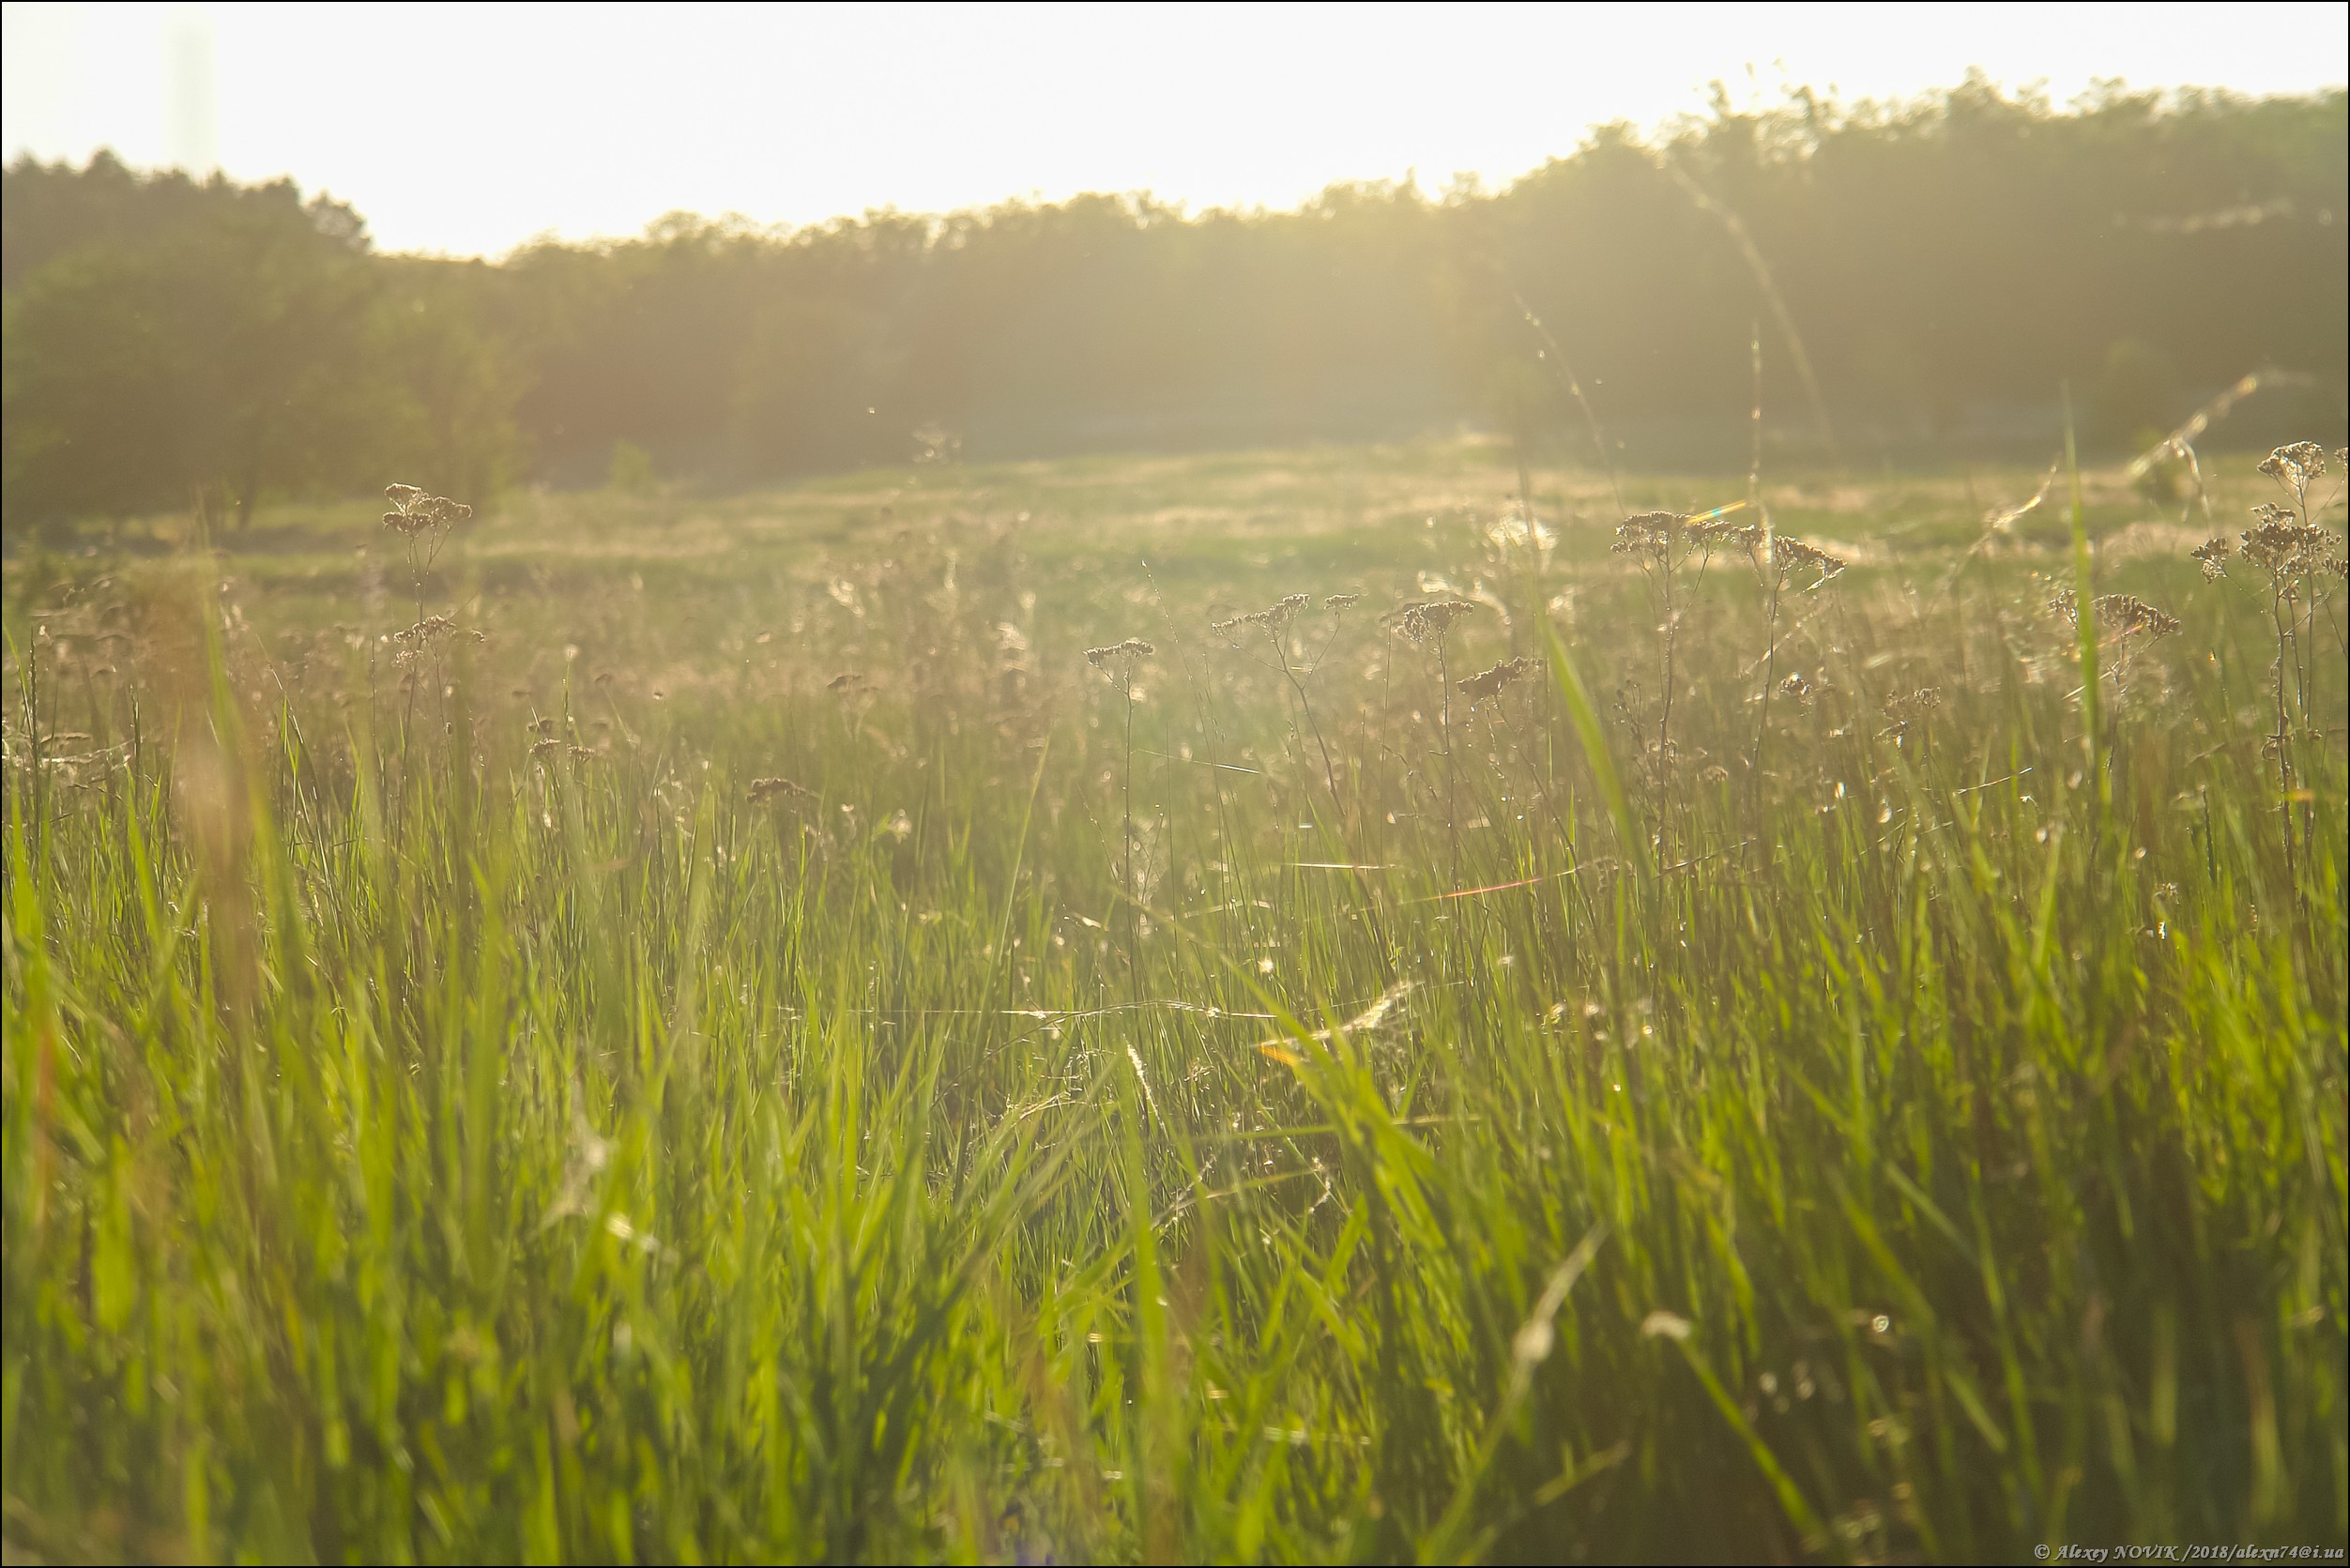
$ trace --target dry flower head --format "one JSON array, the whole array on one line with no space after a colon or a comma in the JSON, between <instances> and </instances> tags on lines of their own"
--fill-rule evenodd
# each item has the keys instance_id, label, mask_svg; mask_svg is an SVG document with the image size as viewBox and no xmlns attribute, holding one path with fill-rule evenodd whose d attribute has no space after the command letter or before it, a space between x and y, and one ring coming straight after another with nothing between
<instances>
[{"instance_id":1,"label":"dry flower head","mask_svg":"<svg viewBox=\"0 0 2350 1568\"><path fill-rule=\"evenodd\" d=\"M383 515L383 527L406 537L443 531L474 515L471 506L432 494L413 485L394 484L387 487L386 495L394 509Z\"/></svg>"},{"instance_id":2,"label":"dry flower head","mask_svg":"<svg viewBox=\"0 0 2350 1568\"><path fill-rule=\"evenodd\" d=\"M1684 515L1669 511L1657 511L1627 517L1616 526L1616 541L1611 547L1611 553L1650 556L1661 560L1665 557L1679 528L1686 520Z\"/></svg>"},{"instance_id":3,"label":"dry flower head","mask_svg":"<svg viewBox=\"0 0 2350 1568\"><path fill-rule=\"evenodd\" d=\"M1705 550L1744 550L1750 554L1761 547L1764 536L1762 526L1751 523L1734 522L1728 518L1716 516L1692 523L1687 533L1693 541Z\"/></svg>"},{"instance_id":4,"label":"dry flower head","mask_svg":"<svg viewBox=\"0 0 2350 1568\"><path fill-rule=\"evenodd\" d=\"M1885 716L1899 727L1905 727L1912 723L1927 718L1938 710L1942 701L1942 695L1938 688L1922 688L1908 693L1897 693L1887 697L1882 706Z\"/></svg>"},{"instance_id":5,"label":"dry flower head","mask_svg":"<svg viewBox=\"0 0 2350 1568\"><path fill-rule=\"evenodd\" d=\"M1122 656L1131 659L1150 656L1155 654L1155 646L1147 641L1137 638L1128 638L1120 643L1085 649L1085 657L1089 664L1097 669L1105 668L1110 658Z\"/></svg>"},{"instance_id":6,"label":"dry flower head","mask_svg":"<svg viewBox=\"0 0 2350 1568\"><path fill-rule=\"evenodd\" d=\"M751 804L786 803L801 799L815 800L816 792L787 778L777 776L754 778L748 786L747 799Z\"/></svg>"},{"instance_id":7,"label":"dry flower head","mask_svg":"<svg viewBox=\"0 0 2350 1568\"><path fill-rule=\"evenodd\" d=\"M1497 696L1511 684L1536 672L1537 666L1533 660L1521 656L1502 661L1484 671L1456 682L1457 687L1475 702Z\"/></svg>"},{"instance_id":8,"label":"dry flower head","mask_svg":"<svg viewBox=\"0 0 2350 1568\"><path fill-rule=\"evenodd\" d=\"M2325 472L2326 453L2317 443L2304 441L2275 449L2258 466L2259 472L2298 491L2304 490Z\"/></svg>"},{"instance_id":9,"label":"dry flower head","mask_svg":"<svg viewBox=\"0 0 2350 1568\"><path fill-rule=\"evenodd\" d=\"M2143 634L2154 639L2177 632L2182 625L2178 618L2133 594L2120 593L2098 596L2092 602L2097 622L2110 636L2122 637ZM2077 624L2078 598L2072 589L2060 590L2050 601L2052 607Z\"/></svg>"},{"instance_id":10,"label":"dry flower head","mask_svg":"<svg viewBox=\"0 0 2350 1568\"><path fill-rule=\"evenodd\" d=\"M451 639L468 639L477 644L485 641L484 633L478 630L460 628L450 615L435 614L392 634L396 647L393 658L396 666L408 666L420 660L435 643Z\"/></svg>"},{"instance_id":11,"label":"dry flower head","mask_svg":"<svg viewBox=\"0 0 2350 1568\"><path fill-rule=\"evenodd\" d=\"M1259 627L1276 639L1284 633L1296 616L1310 605L1310 596L1304 593L1290 593L1264 610L1250 612L1212 623L1211 630L1228 638L1244 627Z\"/></svg>"},{"instance_id":12,"label":"dry flower head","mask_svg":"<svg viewBox=\"0 0 2350 1568\"><path fill-rule=\"evenodd\" d=\"M1842 572L1848 564L1845 560L1798 539L1778 534L1771 542L1775 568L1783 575L1803 571L1816 573L1815 587Z\"/></svg>"},{"instance_id":13,"label":"dry flower head","mask_svg":"<svg viewBox=\"0 0 2350 1568\"><path fill-rule=\"evenodd\" d=\"M2239 555L2281 584L2312 573L2325 563L2332 539L2326 529L2298 521L2290 510L2265 503L2255 510L2256 526L2240 534Z\"/></svg>"},{"instance_id":14,"label":"dry flower head","mask_svg":"<svg viewBox=\"0 0 2350 1568\"><path fill-rule=\"evenodd\" d=\"M1454 622L1474 612L1477 607L1473 602L1457 600L1408 601L1391 614L1387 620L1392 630L1416 645L1441 640Z\"/></svg>"}]
</instances>

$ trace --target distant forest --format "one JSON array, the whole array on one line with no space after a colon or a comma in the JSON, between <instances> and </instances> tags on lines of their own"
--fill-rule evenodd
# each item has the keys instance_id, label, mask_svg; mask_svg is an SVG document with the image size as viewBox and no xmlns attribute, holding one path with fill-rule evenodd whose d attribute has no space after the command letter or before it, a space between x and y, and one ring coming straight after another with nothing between
<instances>
[{"instance_id":1,"label":"distant forest","mask_svg":"<svg viewBox=\"0 0 2350 1568\"><path fill-rule=\"evenodd\" d=\"M1978 81L1900 105L1836 105L1801 94L1772 113L1715 112L1653 139L1612 127L1506 188L1337 185L1297 211L1184 213L1136 195L931 216L883 212L791 231L677 215L625 242L531 245L496 263L376 253L352 208L294 188L132 172L107 154L80 168L22 160L5 171L5 509L10 524L204 506L235 517L269 496L350 494L396 478L478 498L516 482L672 481L713 488L958 452L972 459L1390 437L1473 424L1570 460L1594 453L1568 373L1627 462L1695 467L1742 457L1759 340L1767 421L1792 459L1859 462L2041 450L2068 383L2091 442L2113 450L2261 365L2304 376L2252 421L2336 441L2344 423L2345 331L2345 95L2265 99L2108 89L2067 109Z\"/></svg>"}]
</instances>

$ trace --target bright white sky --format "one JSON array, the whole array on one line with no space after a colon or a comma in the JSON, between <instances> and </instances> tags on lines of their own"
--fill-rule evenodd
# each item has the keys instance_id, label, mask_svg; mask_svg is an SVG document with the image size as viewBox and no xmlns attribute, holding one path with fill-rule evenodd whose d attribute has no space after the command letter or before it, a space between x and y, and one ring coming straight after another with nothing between
<instances>
[{"instance_id":1,"label":"bright white sky","mask_svg":"<svg viewBox=\"0 0 2350 1568\"><path fill-rule=\"evenodd\" d=\"M883 206L936 212L1018 197L1143 189L1189 206L1294 205L1334 180L1416 175L1431 192L1463 171L1497 185L1575 147L1592 124L1624 118L1647 127L1704 106L1706 84L1720 79L1740 103L1775 101L1783 84L1834 85L1846 99L1900 96L1955 82L1975 65L2007 85L2040 83L2061 101L2098 78L2270 93L2342 84L2350 50L2350 6L2182 5L1712 5L1228 7L191 6L7 4L0 148L76 161L105 145L137 166L217 163L239 180L288 175L357 205L383 248L496 254L535 235L628 236L671 209L798 224Z\"/></svg>"}]
</instances>

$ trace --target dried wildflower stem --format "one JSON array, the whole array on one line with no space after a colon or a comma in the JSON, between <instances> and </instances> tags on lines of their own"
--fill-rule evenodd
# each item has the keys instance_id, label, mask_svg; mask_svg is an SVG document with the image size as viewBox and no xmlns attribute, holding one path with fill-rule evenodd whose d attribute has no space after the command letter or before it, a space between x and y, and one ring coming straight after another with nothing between
<instances>
[{"instance_id":1,"label":"dried wildflower stem","mask_svg":"<svg viewBox=\"0 0 2350 1568\"><path fill-rule=\"evenodd\" d=\"M1752 798L1759 810L1762 798L1765 756L1769 733L1770 710L1776 678L1776 652L1779 632L1780 602L1786 573L1778 567L1777 542L1767 511L1763 512L1763 568L1768 586L1766 618L1766 641L1759 717L1751 765Z\"/></svg>"},{"instance_id":2,"label":"dried wildflower stem","mask_svg":"<svg viewBox=\"0 0 2350 1568\"><path fill-rule=\"evenodd\" d=\"M1669 814L1663 796L1665 772L1671 766L1671 727L1675 689L1678 617L1674 594L1674 552L1683 521L1675 515L1666 525L1666 545L1660 573L1664 613L1660 628L1662 646L1662 693L1657 737L1657 754L1660 827L1666 825Z\"/></svg>"},{"instance_id":3,"label":"dried wildflower stem","mask_svg":"<svg viewBox=\"0 0 2350 1568\"><path fill-rule=\"evenodd\" d=\"M1129 661L1122 686L1123 715L1123 755L1122 767L1122 869L1128 921L1127 964L1130 990L1139 996L1139 980L1137 972L1138 926L1134 863L1135 827L1131 803L1134 745L1133 731L1135 704L1132 688L1132 668Z\"/></svg>"},{"instance_id":4,"label":"dried wildflower stem","mask_svg":"<svg viewBox=\"0 0 2350 1568\"><path fill-rule=\"evenodd\" d=\"M2270 739L2277 753L2280 795L2289 797L2294 789L2293 738L2288 710L2287 664L2290 660L2296 666L2296 687L2299 684L2293 626L2295 611L2281 579L2272 583L2270 618L2275 640L2275 653L2271 667L2275 724ZM2292 851L2292 837L2288 830L2285 843L2289 864Z\"/></svg>"},{"instance_id":5,"label":"dried wildflower stem","mask_svg":"<svg viewBox=\"0 0 2350 1568\"><path fill-rule=\"evenodd\" d=\"M2094 612L2078 615L2076 643L2082 680L2084 748L2095 792L2095 820L2098 842L2102 843L2104 808L2111 803L2111 784L2101 733L2102 723L2098 641ZM2068 384L2064 389L2065 457L2069 487L2069 513L2076 595L2082 605L2094 604L2093 556L2086 526Z\"/></svg>"},{"instance_id":6,"label":"dried wildflower stem","mask_svg":"<svg viewBox=\"0 0 2350 1568\"><path fill-rule=\"evenodd\" d=\"M1313 675L1336 635L1335 626L1303 673L1289 654L1288 633L1297 616L1310 605L1310 595L1292 592L1264 610L1250 612L1213 623L1213 629L1230 637L1244 628L1256 628L1267 636L1287 686L1286 701L1293 702L1305 720L1302 727L1294 716L1289 719L1290 735L1301 755L1305 750L1305 730L1311 730L1321 763L1333 808L1344 817L1344 809L1336 788L1333 760L1313 709L1304 677ZM1344 594L1327 598L1325 607L1335 615L1355 602L1356 595Z\"/></svg>"},{"instance_id":7,"label":"dried wildflower stem","mask_svg":"<svg viewBox=\"0 0 2350 1568\"><path fill-rule=\"evenodd\" d=\"M1677 673L1676 651L1679 614L1674 588L1677 567L1685 562L1692 534L1691 518L1662 510L1626 519L1618 525L1614 552L1633 556L1661 598L1661 618L1656 624L1663 685L1656 740L1652 747L1634 731L1648 757L1652 795L1656 804L1658 834L1669 832L1669 777L1671 768L1671 719ZM1701 521L1711 525L1720 513L1705 513ZM1710 543L1713 534L1702 535Z\"/></svg>"},{"instance_id":8,"label":"dried wildflower stem","mask_svg":"<svg viewBox=\"0 0 2350 1568\"><path fill-rule=\"evenodd\" d=\"M1333 807L1344 818L1344 810L1335 783L1334 765L1329 749L1312 707L1310 697L1304 680L1295 667L1282 640L1276 638L1276 647L1280 656L1282 669L1317 747Z\"/></svg>"},{"instance_id":9,"label":"dried wildflower stem","mask_svg":"<svg viewBox=\"0 0 2350 1568\"><path fill-rule=\"evenodd\" d=\"M1448 875L1454 885L1457 886L1459 850L1457 802L1457 770L1452 741L1451 708L1450 704L1451 687L1447 667L1444 631L1440 631L1436 642L1435 653L1437 658L1442 706L1441 716L1442 747L1446 776L1446 819L1448 838Z\"/></svg>"},{"instance_id":10,"label":"dried wildflower stem","mask_svg":"<svg viewBox=\"0 0 2350 1568\"><path fill-rule=\"evenodd\" d=\"M1388 629L1417 646L1432 647L1437 662L1440 693L1442 754L1446 768L1446 814L1449 849L1449 873L1457 882L1458 852L1457 778L1452 740L1449 669L1445 645L1451 624L1477 609L1473 603L1462 601L1412 601L1401 606L1387 618Z\"/></svg>"},{"instance_id":11,"label":"dried wildflower stem","mask_svg":"<svg viewBox=\"0 0 2350 1568\"><path fill-rule=\"evenodd\" d=\"M1131 807L1133 756L1135 752L1133 731L1135 707L1134 677L1137 660L1155 654L1154 645L1138 638L1127 638L1122 643L1086 649L1087 662L1108 676L1121 692L1123 704L1123 751L1121 782L1121 875L1127 925L1126 955L1130 988L1140 986L1137 967L1140 915L1134 859L1137 833Z\"/></svg>"},{"instance_id":12,"label":"dried wildflower stem","mask_svg":"<svg viewBox=\"0 0 2350 1568\"><path fill-rule=\"evenodd\" d=\"M425 587L432 567L458 524L473 516L471 506L429 493L418 486L395 483L385 489L392 509L382 516L383 528L401 537L410 574L416 621L396 636L395 666L405 669L405 692L401 726L402 775L400 793L404 798L409 785L414 751L412 730L417 690L429 675L435 690L443 686L437 642L457 632L453 617L427 615L424 604Z\"/></svg>"},{"instance_id":13,"label":"dried wildflower stem","mask_svg":"<svg viewBox=\"0 0 2350 1568\"><path fill-rule=\"evenodd\" d=\"M1761 519L1762 551L1766 562L1775 557L1773 531L1769 511L1762 506L1760 491L1762 452L1762 352L1759 318L1750 319L1750 356L1752 396L1749 419L1750 448L1747 502ZM1759 720L1750 768L1752 799L1759 808L1774 675L1780 591L1784 575L1774 567L1768 572L1768 601L1766 617L1766 646Z\"/></svg>"},{"instance_id":14,"label":"dried wildflower stem","mask_svg":"<svg viewBox=\"0 0 2350 1568\"><path fill-rule=\"evenodd\" d=\"M2308 489L2325 471L2325 452L2317 444L2305 442L2276 449L2260 464L2258 471L2273 480L2293 497L2289 508L2266 502L2255 510L2256 526L2241 534L2239 555L2267 574L2270 589L2270 618L2276 641L2272 675L2275 730L2269 740L2277 752L2281 834L2290 875L2304 931L2308 921L2300 881L2294 809L2298 789L2295 752L2297 730L2308 731L2313 723L2309 643L2313 640L2316 589L2329 565L2338 572L2338 561L2328 562L2329 536L2311 522ZM2314 835L2313 804L2304 801L2300 815L2304 835ZM2208 575L2215 566L2208 546L2199 554ZM2288 701L2287 666L2292 676Z\"/></svg>"}]
</instances>

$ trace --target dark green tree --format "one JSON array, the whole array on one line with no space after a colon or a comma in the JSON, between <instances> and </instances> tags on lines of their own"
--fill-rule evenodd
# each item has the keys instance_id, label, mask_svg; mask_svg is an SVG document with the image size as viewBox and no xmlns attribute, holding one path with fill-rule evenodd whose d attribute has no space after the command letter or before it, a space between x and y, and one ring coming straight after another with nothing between
<instances>
[{"instance_id":1,"label":"dark green tree","mask_svg":"<svg viewBox=\"0 0 2350 1568\"><path fill-rule=\"evenodd\" d=\"M361 483L385 415L386 391L369 380L379 329L380 274L370 266L362 231L347 209L323 201L304 205L289 184L241 191L222 184L145 237L103 234L51 259L8 297L6 349L7 478L9 510L39 517L77 512L120 512L186 504L232 511L242 522L264 491L343 490Z\"/></svg>"},{"instance_id":2,"label":"dark green tree","mask_svg":"<svg viewBox=\"0 0 2350 1568\"><path fill-rule=\"evenodd\" d=\"M1295 211L1184 213L1141 195L1094 196L928 217L884 211L788 232L677 215L623 243L532 246L497 266L374 255L349 209L293 190L133 173L104 155L80 169L21 160L6 172L6 505L10 520L184 506L197 494L244 509L264 492L373 490L389 471L478 498L510 477L601 483L621 442L641 449L664 481L721 485L908 459L918 428L953 432L971 458L1393 436L1474 421L1552 456L1594 460L1586 420L1525 316L1537 315L1627 463L1745 465L1758 325L1768 421L1839 456L2003 442L2037 453L2054 435L2060 383L2083 394L2085 439L2112 448L2258 365L2303 373L2292 431L2341 434L2350 355L2350 123L2342 92L2272 100L2102 87L2068 108L1976 80L1909 102L1842 105L1799 92L1773 110L1713 109L1656 137L1612 126L1501 191L1458 184L1433 200L1410 183L1336 186ZM2251 407L2229 429L2246 442L2266 435Z\"/></svg>"}]
</instances>

